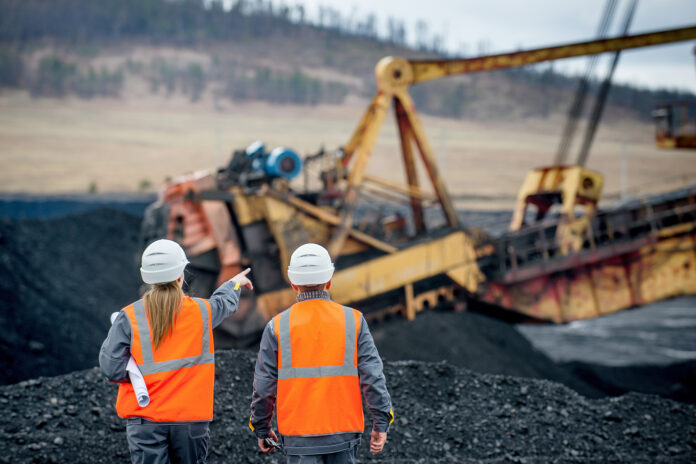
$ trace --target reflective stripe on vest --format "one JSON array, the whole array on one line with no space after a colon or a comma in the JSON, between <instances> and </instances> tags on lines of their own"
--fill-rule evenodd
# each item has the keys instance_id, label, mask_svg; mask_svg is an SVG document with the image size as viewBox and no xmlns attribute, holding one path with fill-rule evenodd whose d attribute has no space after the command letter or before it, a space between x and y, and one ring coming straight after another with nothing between
<instances>
[{"instance_id":1,"label":"reflective stripe on vest","mask_svg":"<svg viewBox=\"0 0 696 464\"><path fill-rule=\"evenodd\" d=\"M281 313L279 321L279 329L280 353L282 361L282 367L278 371L278 379L350 376L354 377L358 377L358 368L353 363L355 352L355 333L356 329L354 316L351 308L343 306L345 321L345 344L344 361L343 365L333 366L292 367L292 357L290 337L290 324L289 320L290 310Z\"/></svg>"},{"instance_id":2,"label":"reflective stripe on vest","mask_svg":"<svg viewBox=\"0 0 696 464\"><path fill-rule=\"evenodd\" d=\"M133 304L135 317L140 335L140 341L143 364L138 366L143 375L166 372L188 367L205 364L214 364L214 353L210 353L208 311L204 301L198 298L192 298L197 304L201 312L202 322L202 350L200 355L196 356L164 361L154 362L153 357L153 352L148 324L143 299L139 300Z\"/></svg>"}]
</instances>

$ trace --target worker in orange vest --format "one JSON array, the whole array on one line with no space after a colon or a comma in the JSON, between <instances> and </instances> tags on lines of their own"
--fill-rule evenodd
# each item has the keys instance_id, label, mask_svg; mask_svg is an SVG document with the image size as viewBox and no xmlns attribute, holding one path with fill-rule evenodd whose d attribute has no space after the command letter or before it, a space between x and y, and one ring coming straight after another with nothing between
<instances>
[{"instance_id":1,"label":"worker in orange vest","mask_svg":"<svg viewBox=\"0 0 696 464\"><path fill-rule=\"evenodd\" d=\"M141 274L143 281L152 286L142 299L122 309L116 317L100 352L99 361L102 373L111 381L120 383L116 403L116 410L119 416L127 419L126 429L132 462L140 464L189 463L206 463L209 438L209 422L213 417L213 397L215 370L214 345L212 329L237 310L241 285L253 289L252 283L246 276L251 269L246 270L220 286L208 300L184 296L182 289L184 268L188 263L183 249L175 242L168 240L158 240L148 246L142 256ZM150 396L150 403L140 408L126 370L131 355L142 374Z\"/></svg>"},{"instance_id":2,"label":"worker in orange vest","mask_svg":"<svg viewBox=\"0 0 696 464\"><path fill-rule=\"evenodd\" d=\"M382 363L365 320L360 312L331 301L329 294L334 267L327 250L318 244L301 245L292 255L288 269L288 277L297 295L297 303L271 320L265 327L256 364L249 427L255 432L261 452L271 452L279 441L289 463L354 463L364 426L361 390L373 419L370 448L372 454L380 453L386 442L388 429L394 418ZM275 407L280 440L270 425Z\"/></svg>"}]
</instances>

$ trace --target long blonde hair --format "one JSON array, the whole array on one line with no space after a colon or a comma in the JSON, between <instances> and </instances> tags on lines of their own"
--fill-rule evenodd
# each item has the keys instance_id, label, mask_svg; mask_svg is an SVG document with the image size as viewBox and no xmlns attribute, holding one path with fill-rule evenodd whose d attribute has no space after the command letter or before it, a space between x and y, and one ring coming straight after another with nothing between
<instances>
[{"instance_id":1,"label":"long blonde hair","mask_svg":"<svg viewBox=\"0 0 696 464\"><path fill-rule=\"evenodd\" d=\"M172 334L175 323L181 309L183 297L183 292L177 280L170 283L154 284L147 292L144 296L144 300L155 350L157 350L166 337Z\"/></svg>"}]
</instances>

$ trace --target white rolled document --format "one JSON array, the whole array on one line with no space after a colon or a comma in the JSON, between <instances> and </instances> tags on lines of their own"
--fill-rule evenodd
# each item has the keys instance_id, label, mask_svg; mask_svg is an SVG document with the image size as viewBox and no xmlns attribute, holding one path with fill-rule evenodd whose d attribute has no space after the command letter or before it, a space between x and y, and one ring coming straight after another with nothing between
<instances>
[{"instance_id":1,"label":"white rolled document","mask_svg":"<svg viewBox=\"0 0 696 464\"><path fill-rule=\"evenodd\" d=\"M140 407L146 407L150 401L149 393L142 374L139 369L132 355L129 360L126 368L138 403ZM112 325L119 313L115 312L111 314L110 320Z\"/></svg>"}]
</instances>

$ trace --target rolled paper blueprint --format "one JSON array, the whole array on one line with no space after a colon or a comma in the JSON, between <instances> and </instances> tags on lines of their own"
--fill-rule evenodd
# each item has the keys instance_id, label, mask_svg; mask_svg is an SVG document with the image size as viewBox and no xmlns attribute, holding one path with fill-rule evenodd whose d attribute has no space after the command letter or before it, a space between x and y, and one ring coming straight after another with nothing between
<instances>
[{"instance_id":1,"label":"rolled paper blueprint","mask_svg":"<svg viewBox=\"0 0 696 464\"><path fill-rule=\"evenodd\" d=\"M148 405L150 401L149 394L145 381L133 357L131 356L127 365L127 371L131 381L139 406L144 407Z\"/></svg>"},{"instance_id":2,"label":"rolled paper blueprint","mask_svg":"<svg viewBox=\"0 0 696 464\"><path fill-rule=\"evenodd\" d=\"M145 407L150 403L149 393L144 378L137 365L133 357L131 356L127 365L127 371L136 396L137 401L140 407ZM111 314L110 320L112 325L119 313L115 312Z\"/></svg>"}]
</instances>

